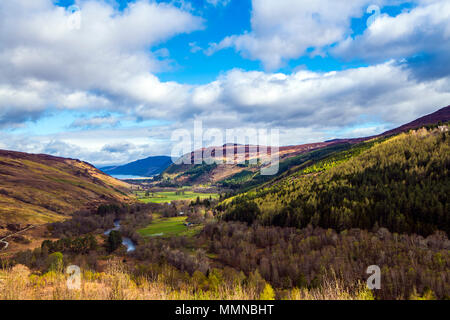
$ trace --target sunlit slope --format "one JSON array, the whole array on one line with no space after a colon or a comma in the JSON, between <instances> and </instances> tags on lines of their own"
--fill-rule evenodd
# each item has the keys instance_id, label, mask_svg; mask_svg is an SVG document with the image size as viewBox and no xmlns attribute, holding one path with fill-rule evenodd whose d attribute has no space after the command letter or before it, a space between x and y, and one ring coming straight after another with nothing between
<instances>
[{"instance_id":1,"label":"sunlit slope","mask_svg":"<svg viewBox=\"0 0 450 320\"><path fill-rule=\"evenodd\" d=\"M203 156L203 159L208 158L211 153L215 161L220 163L206 164L206 163L194 165L188 164L173 164L166 169L162 175L162 179L173 182L187 185L210 184L217 184L229 188L231 183L233 185L236 178L242 175L257 175L264 166L264 159L269 161L272 154L272 147L232 145L227 145L216 147L212 147L212 150L202 149L183 156L187 163L194 163L194 154L197 152ZM292 146L280 147L276 152L276 158L279 158L281 163L286 163L291 159L312 151L334 146L342 144L355 143L359 142L359 139L348 139L344 140L324 142ZM221 156L216 156L217 151ZM253 165L251 160L255 160Z\"/></svg>"},{"instance_id":2,"label":"sunlit slope","mask_svg":"<svg viewBox=\"0 0 450 320\"><path fill-rule=\"evenodd\" d=\"M0 150L0 223L29 223L40 224L60 220L80 209L93 206L106 201L124 201L129 200L127 193L128 185L103 173L87 163L76 160L54 157L46 155L35 155L17 152Z\"/></svg>"},{"instance_id":3,"label":"sunlit slope","mask_svg":"<svg viewBox=\"0 0 450 320\"><path fill-rule=\"evenodd\" d=\"M450 192L450 134L440 129L420 129L408 133L364 143L330 157L298 171L270 186L251 191L221 204L225 209L224 219L249 221L258 220L265 224L303 228L310 224L340 230L355 228L371 229L375 227L386 227L392 231L427 235L439 229L450 233L450 210L448 199Z\"/></svg>"},{"instance_id":4,"label":"sunlit slope","mask_svg":"<svg viewBox=\"0 0 450 320\"><path fill-rule=\"evenodd\" d=\"M164 171L161 177L165 181L188 185L209 184L214 184L237 191L244 191L267 182L269 178L260 175L261 165L238 164L217 164L209 165L204 163L195 165L181 165L173 164ZM373 139L387 137L421 127L432 125L436 125L440 122L445 123L450 120L450 105L432 113L424 116L402 126L375 136L350 139L338 139L322 142L309 144L279 147L278 154L280 161L280 168L279 173L284 175L286 171L301 165L308 164L305 162L313 162L327 154L341 149L345 149L359 143ZM227 144L222 146L198 150L186 155L182 158L189 160L184 163L194 163L194 155L197 154L207 158L211 154L217 159L227 162L238 158L248 160L255 159L259 159L261 155L251 150L250 146L246 146L230 144ZM259 146L253 146L253 150L261 148ZM268 146L268 153L271 154L271 148ZM216 156L217 151L222 157Z\"/></svg>"}]
</instances>

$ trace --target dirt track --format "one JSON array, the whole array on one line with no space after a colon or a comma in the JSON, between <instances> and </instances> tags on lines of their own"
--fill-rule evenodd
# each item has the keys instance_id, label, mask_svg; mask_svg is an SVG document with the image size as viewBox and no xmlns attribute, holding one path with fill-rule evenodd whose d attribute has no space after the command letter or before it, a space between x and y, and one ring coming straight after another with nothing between
<instances>
[{"instance_id":1,"label":"dirt track","mask_svg":"<svg viewBox=\"0 0 450 320\"><path fill-rule=\"evenodd\" d=\"M0 243L4 243L5 244L4 247L0 249L0 251L5 250L8 248L9 244L6 240L6 239L21 233L31 229L35 227L36 226L32 225L24 229L9 235L1 239L0 238Z\"/></svg>"}]
</instances>

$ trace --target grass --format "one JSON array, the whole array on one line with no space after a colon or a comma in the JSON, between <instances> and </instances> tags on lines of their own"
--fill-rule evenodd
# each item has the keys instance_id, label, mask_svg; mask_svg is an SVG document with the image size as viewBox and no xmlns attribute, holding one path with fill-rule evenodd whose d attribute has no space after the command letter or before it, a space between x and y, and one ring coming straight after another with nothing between
<instances>
[{"instance_id":1,"label":"grass","mask_svg":"<svg viewBox=\"0 0 450 320\"><path fill-rule=\"evenodd\" d=\"M172 268L163 269L156 279L152 280L146 277L140 278L135 278L128 272L127 267L118 261L108 260L105 272L95 273L88 270L82 270L80 288L74 290L68 289L67 282L69 275L60 271L51 271L41 275L32 273L30 269L22 265L17 265L12 268L4 269L0 268L0 300L257 300L263 298L258 289L253 286L238 282L229 283L222 281L204 290L198 290L193 284L195 278L189 278L186 282L180 278L175 288L169 284L173 282L174 272ZM284 299L293 299L312 300L316 299L335 300L374 299L371 294L363 285L355 285L354 289L350 291L342 286L338 281L330 282L321 289L300 289L285 290ZM208 277L204 280L208 284Z\"/></svg>"},{"instance_id":2,"label":"grass","mask_svg":"<svg viewBox=\"0 0 450 320\"><path fill-rule=\"evenodd\" d=\"M187 218L188 217L178 217L166 218L159 216L161 215L156 215L156 217L152 223L145 228L138 230L139 234L145 237L156 236L161 236L165 237L170 236L176 236L185 234L189 234L190 228L185 226L184 224Z\"/></svg>"},{"instance_id":3,"label":"grass","mask_svg":"<svg viewBox=\"0 0 450 320\"><path fill-rule=\"evenodd\" d=\"M174 191L170 192L164 192L150 193L150 196L146 197L144 192L138 192L138 196L139 200L145 203L168 203L172 201L194 201L198 196L201 200L210 198L216 199L219 197L218 194L212 193L198 193L190 191L184 191L184 193L181 192L178 194Z\"/></svg>"},{"instance_id":4,"label":"grass","mask_svg":"<svg viewBox=\"0 0 450 320\"><path fill-rule=\"evenodd\" d=\"M0 151L0 221L4 223L23 223L42 224L64 220L75 211L109 199L115 199L119 201L126 201L131 199L117 188L126 188L127 185L101 173L90 165L74 160L16 153L6 156Z\"/></svg>"}]
</instances>

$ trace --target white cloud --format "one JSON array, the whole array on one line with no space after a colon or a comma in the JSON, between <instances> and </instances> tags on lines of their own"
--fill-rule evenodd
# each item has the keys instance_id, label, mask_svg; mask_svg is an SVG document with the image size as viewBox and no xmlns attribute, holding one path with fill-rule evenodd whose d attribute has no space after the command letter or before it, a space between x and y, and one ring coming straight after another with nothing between
<instances>
[{"instance_id":1,"label":"white cloud","mask_svg":"<svg viewBox=\"0 0 450 320\"><path fill-rule=\"evenodd\" d=\"M110 115L105 115L105 116L86 118L81 118L76 120L72 123L70 127L73 128L96 128L108 126L114 127L118 125L120 121L119 120L119 119Z\"/></svg>"},{"instance_id":2,"label":"white cloud","mask_svg":"<svg viewBox=\"0 0 450 320\"><path fill-rule=\"evenodd\" d=\"M281 129L281 144L297 144L327 139L330 131L336 130L352 135L376 131L375 127L364 128L359 126L364 115L394 127L450 104L450 73L427 79L418 78L408 66L395 61L381 62L371 66L327 73L300 70L290 74L236 70L226 72L210 83L203 85L185 85L175 82L162 82L153 74L162 67L160 59L170 54L164 49L152 54L151 48L177 34L202 29L202 20L173 5L139 0L122 14L103 2L81 1L82 21L80 30L64 29L67 14L64 9L54 6L50 0L1 0L0 6L0 127L18 126L29 120L36 120L49 109L64 110L95 110L97 114L111 114L115 116L93 117L78 120L72 125L83 129L50 135L29 136L0 132L2 148L32 152L47 152L66 157L76 157L98 164L115 164L159 154L170 154L170 132L180 126L191 130L193 119L204 120L204 127L232 128L249 127ZM252 32L226 39L217 48L233 46L253 59L260 59L269 67L276 67L286 60L302 54L310 47L320 48L348 37L349 17L361 15L366 1L283 1L253 0ZM147 128L122 128L118 126L121 116L131 119L164 119L172 121L170 125ZM420 20L420 13L385 21L408 21L401 25L409 26L412 21L423 21L423 29L445 25L437 11L429 9L427 19ZM399 38L408 37L412 43L415 39L408 28L400 29L397 41L394 32L383 42L388 50L394 50ZM449 32L441 27L433 41L445 39ZM369 34L349 41L367 41L367 47L371 44ZM371 29L384 27L385 19L372 24ZM446 42L438 42L437 47L445 48ZM354 128L351 133L342 129ZM420 48L420 42L412 44Z\"/></svg>"},{"instance_id":3,"label":"white cloud","mask_svg":"<svg viewBox=\"0 0 450 320\"><path fill-rule=\"evenodd\" d=\"M141 128L127 128L101 129L89 128L82 131L69 131L56 134L31 136L27 134L14 134L0 131L0 148L3 149L34 153L41 153L70 158L76 158L84 160L99 166L116 165L130 162L139 159L154 155L159 155L170 154L170 145L166 139L164 139L157 134ZM156 127L155 130L161 131L162 135L166 134L170 136L170 133L165 131L168 128Z\"/></svg>"},{"instance_id":4,"label":"white cloud","mask_svg":"<svg viewBox=\"0 0 450 320\"><path fill-rule=\"evenodd\" d=\"M68 110L81 108L90 109L98 108L107 109L112 107L111 102L104 97L75 89L69 89L57 83L52 83L44 80L32 79L23 79L22 81L10 84L0 82L0 127L16 126L25 121L38 119L48 108L68 109Z\"/></svg>"},{"instance_id":5,"label":"white cloud","mask_svg":"<svg viewBox=\"0 0 450 320\"><path fill-rule=\"evenodd\" d=\"M233 48L245 58L261 61L267 70L277 70L288 61L302 56L333 55L349 60L356 59L379 63L394 58L408 58L419 53L432 53L437 63L447 65L450 61L449 43L450 33L450 2L442 0L399 0L395 1L379 0L357 0L341 1L319 0L314 1L304 0L252 0L251 30L243 34L228 36L218 43L211 43L205 53L209 55L226 48ZM370 4L380 6L382 14L361 36L354 36L351 27L351 19L361 17ZM415 7L392 18L383 12L383 5L395 6L406 2L414 3ZM450 67L445 69L450 73Z\"/></svg>"},{"instance_id":6,"label":"white cloud","mask_svg":"<svg viewBox=\"0 0 450 320\"><path fill-rule=\"evenodd\" d=\"M81 2L81 22L79 30L69 28L67 24L69 14L64 8L53 5L52 0L1 0L0 5L0 90L1 97L0 114L12 115L13 111L20 114L20 109L38 114L48 106L63 108L87 108L91 107L117 109L123 112L131 112L130 107L145 108L147 113L163 114L162 106L169 104L177 105L176 96L184 94L189 88L173 83L162 83L152 74L161 68L160 58L168 55L168 50L160 50L153 57L148 49L177 34L189 32L203 28L203 20L173 5L142 0L131 4L122 14L106 3L92 0ZM10 95L21 97L15 102L11 102ZM9 116L8 122L14 123L16 119ZM16 122L22 121L19 116Z\"/></svg>"},{"instance_id":7,"label":"white cloud","mask_svg":"<svg viewBox=\"0 0 450 320\"><path fill-rule=\"evenodd\" d=\"M446 1L421 1L422 5L400 14L394 17L391 17L385 14L379 17L362 35L354 37L350 36L339 44L333 52L338 55L348 59L357 58L373 62L385 61L390 58L407 58L419 53L432 53L444 54L450 57L450 47L448 44L450 41L450 2Z\"/></svg>"},{"instance_id":8,"label":"white cloud","mask_svg":"<svg viewBox=\"0 0 450 320\"><path fill-rule=\"evenodd\" d=\"M340 1L318 0L313 1L307 0L252 0L251 32L240 35L234 35L226 38L217 44L212 44L206 54L212 54L216 51L229 47L233 47L245 57L255 60L260 60L268 70L279 68L288 60L297 58L307 53L308 49L312 48L316 50L316 54L320 54L322 48L345 39L350 33L350 17L361 17L366 6L370 4L380 4L385 1L377 0L354 0Z\"/></svg>"},{"instance_id":9,"label":"white cloud","mask_svg":"<svg viewBox=\"0 0 450 320\"><path fill-rule=\"evenodd\" d=\"M196 42L190 42L189 45L191 54L192 53L196 53L203 50L202 49L200 46L198 46Z\"/></svg>"},{"instance_id":10,"label":"white cloud","mask_svg":"<svg viewBox=\"0 0 450 320\"><path fill-rule=\"evenodd\" d=\"M450 78L427 81L418 81L411 76L411 71L393 61L383 64L328 73L318 73L306 71L299 71L291 75L260 72L247 72L240 70L232 70L213 83L198 87L193 91L192 102L199 108L208 105L197 116L211 121L212 126L222 123L237 125L245 123L272 127L291 128L308 127L323 130L327 128L341 128L357 124L363 115L394 125L400 124L430 112L441 106L447 106L450 100ZM226 121L221 120L223 114L235 115L235 119Z\"/></svg>"},{"instance_id":11,"label":"white cloud","mask_svg":"<svg viewBox=\"0 0 450 320\"><path fill-rule=\"evenodd\" d=\"M219 6L227 6L230 2L232 0L206 0L207 3L216 7Z\"/></svg>"}]
</instances>

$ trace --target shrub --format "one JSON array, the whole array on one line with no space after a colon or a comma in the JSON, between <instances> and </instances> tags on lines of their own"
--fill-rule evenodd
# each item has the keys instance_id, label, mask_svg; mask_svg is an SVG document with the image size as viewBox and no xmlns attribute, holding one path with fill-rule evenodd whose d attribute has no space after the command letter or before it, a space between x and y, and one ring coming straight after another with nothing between
<instances>
[{"instance_id":1,"label":"shrub","mask_svg":"<svg viewBox=\"0 0 450 320\"><path fill-rule=\"evenodd\" d=\"M267 283L265 286L263 291L260 296L260 300L275 300L275 293L273 289L270 284Z\"/></svg>"},{"instance_id":2,"label":"shrub","mask_svg":"<svg viewBox=\"0 0 450 320\"><path fill-rule=\"evenodd\" d=\"M119 248L122 243L122 237L120 232L115 230L111 231L108 237L107 244L107 248L109 252L113 252Z\"/></svg>"},{"instance_id":3,"label":"shrub","mask_svg":"<svg viewBox=\"0 0 450 320\"><path fill-rule=\"evenodd\" d=\"M63 254L60 252L55 252L51 254L50 254L47 259L47 266L48 271L55 271L62 272L63 268Z\"/></svg>"}]
</instances>

